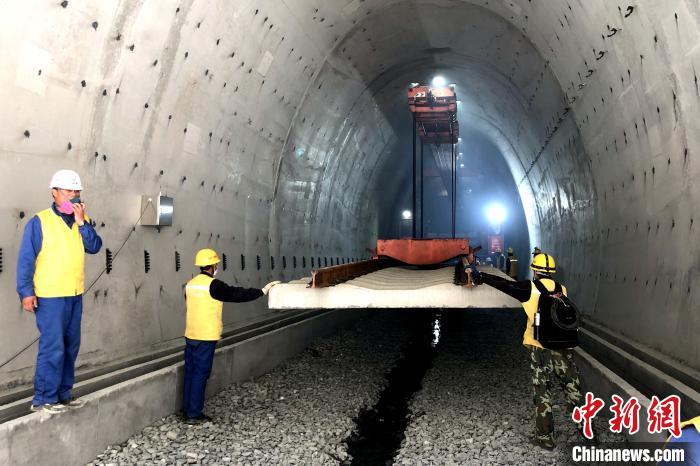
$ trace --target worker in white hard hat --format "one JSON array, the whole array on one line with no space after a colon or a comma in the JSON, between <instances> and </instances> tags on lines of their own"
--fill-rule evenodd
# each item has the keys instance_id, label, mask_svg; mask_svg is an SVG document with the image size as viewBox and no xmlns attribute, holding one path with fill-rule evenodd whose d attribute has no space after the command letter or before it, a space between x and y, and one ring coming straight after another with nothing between
<instances>
[{"instance_id":1,"label":"worker in white hard hat","mask_svg":"<svg viewBox=\"0 0 700 466\"><path fill-rule=\"evenodd\" d=\"M24 310L34 314L40 335L34 382L34 396L30 410L56 413L83 406L83 401L72 397L75 363L80 345L85 253L96 254L101 248L103 242L90 223L85 204L79 197L83 189L79 175L71 170L60 170L54 174L49 185L53 201L51 206L32 217L26 225L18 255L17 278L17 290Z\"/></svg>"},{"instance_id":2,"label":"worker in white hard hat","mask_svg":"<svg viewBox=\"0 0 700 466\"><path fill-rule=\"evenodd\" d=\"M206 248L197 252L194 265L200 268L200 273L187 283L185 289L187 307L185 337L186 345L184 355L185 362L183 392L183 411L184 419L187 424L197 424L213 420L203 413L206 384L212 369L215 347L222 334L223 327L222 314L224 302L247 302L268 294L269 290L281 282L277 281L270 282L261 289L230 286L224 282L214 278L218 271L219 255L212 249Z\"/></svg>"}]
</instances>

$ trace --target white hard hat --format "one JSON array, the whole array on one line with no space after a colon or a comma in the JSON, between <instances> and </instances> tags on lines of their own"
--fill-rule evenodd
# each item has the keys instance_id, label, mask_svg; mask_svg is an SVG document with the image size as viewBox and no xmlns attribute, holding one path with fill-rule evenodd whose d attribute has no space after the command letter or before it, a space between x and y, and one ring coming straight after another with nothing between
<instances>
[{"instance_id":1,"label":"white hard hat","mask_svg":"<svg viewBox=\"0 0 700 466\"><path fill-rule=\"evenodd\" d=\"M72 190L81 190L83 189L79 175L75 172L71 170L58 170L53 176L50 183L50 188L58 188Z\"/></svg>"}]
</instances>

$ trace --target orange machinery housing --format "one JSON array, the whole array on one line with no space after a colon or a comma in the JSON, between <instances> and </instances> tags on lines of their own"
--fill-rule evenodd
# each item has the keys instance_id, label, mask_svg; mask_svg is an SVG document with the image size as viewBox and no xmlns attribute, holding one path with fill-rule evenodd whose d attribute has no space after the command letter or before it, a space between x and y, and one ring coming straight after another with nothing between
<instances>
[{"instance_id":1,"label":"orange machinery housing","mask_svg":"<svg viewBox=\"0 0 700 466\"><path fill-rule=\"evenodd\" d=\"M420 137L423 143L446 144L454 145L458 140L459 129L456 116L457 110L457 100L454 86L433 87L421 85L417 85L408 90L408 104L414 118L414 129ZM385 258L390 258L412 265L425 265L438 264L463 255L472 256L476 250L470 247L468 238L455 238L453 224L453 239L419 239L413 238L377 240L377 247L374 251L374 259ZM415 202L415 171L414 174L414 212L416 207ZM414 167L415 165L415 138L414 140ZM421 161L422 159L422 143L421 145ZM454 217L454 201L453 203L453 219Z\"/></svg>"},{"instance_id":2,"label":"orange machinery housing","mask_svg":"<svg viewBox=\"0 0 700 466\"><path fill-rule=\"evenodd\" d=\"M456 143L459 135L459 128L456 116L457 108L457 100L454 87L450 86L439 87L421 86L416 86L408 89L408 98L410 111L414 114L419 134L422 140L427 143L435 143L439 144Z\"/></svg>"}]
</instances>

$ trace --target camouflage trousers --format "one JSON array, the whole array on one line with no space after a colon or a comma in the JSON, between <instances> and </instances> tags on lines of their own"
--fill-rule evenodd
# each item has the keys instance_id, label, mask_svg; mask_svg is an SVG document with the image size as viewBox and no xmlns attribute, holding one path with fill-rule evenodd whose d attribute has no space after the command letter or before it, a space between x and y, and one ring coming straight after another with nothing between
<instances>
[{"instance_id":1,"label":"camouflage trousers","mask_svg":"<svg viewBox=\"0 0 700 466\"><path fill-rule=\"evenodd\" d=\"M533 371L532 378L534 393L535 414L536 436L542 439L551 437L554 431L550 387L555 375L559 382L565 394L567 403L571 409L579 404L582 397L580 389L580 381L578 371L573 358L573 353L572 349L553 350L530 347L531 367Z\"/></svg>"}]
</instances>

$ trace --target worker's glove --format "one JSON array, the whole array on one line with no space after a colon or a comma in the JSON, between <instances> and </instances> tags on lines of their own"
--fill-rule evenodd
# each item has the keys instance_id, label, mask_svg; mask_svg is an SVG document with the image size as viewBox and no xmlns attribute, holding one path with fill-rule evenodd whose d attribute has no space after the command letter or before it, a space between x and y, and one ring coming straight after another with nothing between
<instances>
[{"instance_id":1,"label":"worker's glove","mask_svg":"<svg viewBox=\"0 0 700 466\"><path fill-rule=\"evenodd\" d=\"M270 289L274 286L283 282L279 281L273 281L269 283L262 288L262 291L264 295L267 295Z\"/></svg>"}]
</instances>

